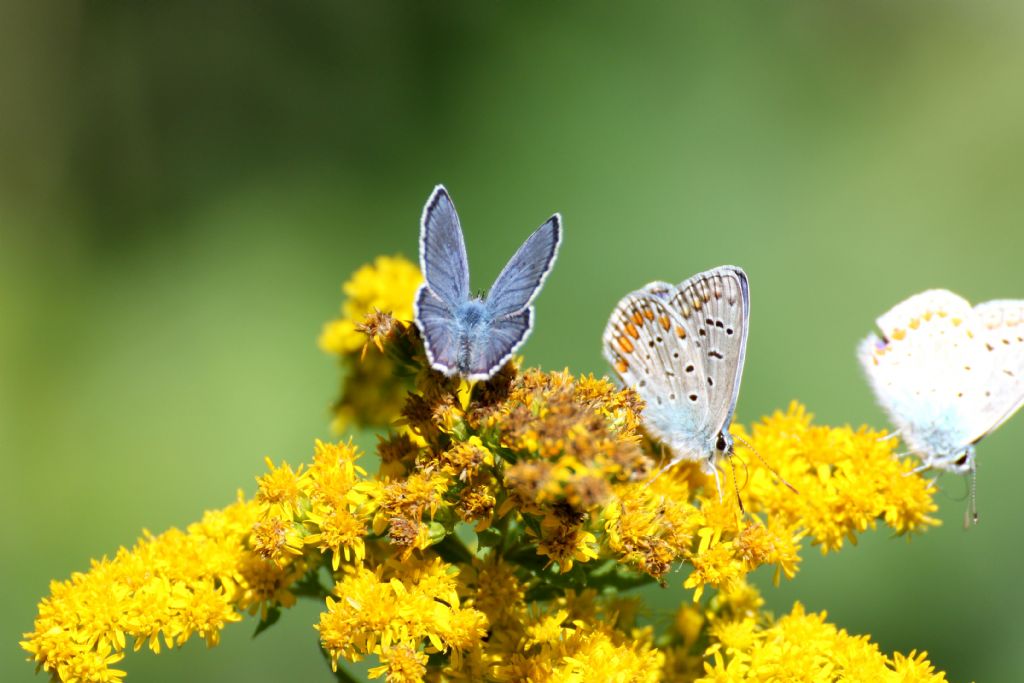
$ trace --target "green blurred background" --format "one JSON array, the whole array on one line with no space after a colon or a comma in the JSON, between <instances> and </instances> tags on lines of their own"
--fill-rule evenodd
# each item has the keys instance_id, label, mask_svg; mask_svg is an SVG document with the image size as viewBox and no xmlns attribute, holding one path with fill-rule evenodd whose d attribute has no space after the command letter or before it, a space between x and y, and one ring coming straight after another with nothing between
<instances>
[{"instance_id":1,"label":"green blurred background","mask_svg":"<svg viewBox=\"0 0 1024 683\"><path fill-rule=\"evenodd\" d=\"M653 279L678 280L722 262L743 265L752 280L754 315L738 419L748 422L800 398L823 422L886 425L853 358L855 345L882 311L916 290L943 285L975 301L1024 296L1020 267L1024 246L1024 5L1018 2L857 2L651 4L517 3L4 3L0 6L0 409L0 514L5 521L0 600L0 679L33 680L17 644L51 578L64 578L149 530L184 525L253 486L265 455L301 462L328 431L328 406L337 388L337 368L314 344L321 324L338 310L340 284L356 266L383 252L416 257L418 216L434 183L445 182L462 213L476 288L485 288L522 239L555 210L563 212L566 233L560 259L538 302L537 327L524 350L529 364L605 374L598 338L619 296ZM1024 559L1020 528L1024 415L1019 415L981 445L978 486L981 525L963 533L964 482L947 474L939 500L945 525L909 543L879 532L825 559L810 549L798 578L766 593L771 608L785 612L796 598L854 633L870 633L885 651L924 648L953 681L1024 680ZM128 680L329 680L312 627L320 606L306 603L252 644L253 621L227 628L222 647L127 657Z\"/></svg>"}]
</instances>

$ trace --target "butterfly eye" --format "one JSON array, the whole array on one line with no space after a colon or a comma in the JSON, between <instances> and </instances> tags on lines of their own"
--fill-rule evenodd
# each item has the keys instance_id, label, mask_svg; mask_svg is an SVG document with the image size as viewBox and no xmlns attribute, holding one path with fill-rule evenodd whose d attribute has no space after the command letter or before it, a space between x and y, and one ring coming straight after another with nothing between
<instances>
[{"instance_id":1,"label":"butterfly eye","mask_svg":"<svg viewBox=\"0 0 1024 683\"><path fill-rule=\"evenodd\" d=\"M724 436L720 433L718 436L716 444L716 449L723 452L727 449L727 445Z\"/></svg>"},{"instance_id":2,"label":"butterfly eye","mask_svg":"<svg viewBox=\"0 0 1024 683\"><path fill-rule=\"evenodd\" d=\"M967 454L965 451L954 463L956 466L961 467L965 466L967 462Z\"/></svg>"}]
</instances>

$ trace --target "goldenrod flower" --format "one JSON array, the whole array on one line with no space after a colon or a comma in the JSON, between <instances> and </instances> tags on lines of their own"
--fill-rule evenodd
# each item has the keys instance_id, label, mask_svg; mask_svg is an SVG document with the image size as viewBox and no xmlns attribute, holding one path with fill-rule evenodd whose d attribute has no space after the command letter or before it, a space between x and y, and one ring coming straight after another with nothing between
<instances>
[{"instance_id":1,"label":"goldenrod flower","mask_svg":"<svg viewBox=\"0 0 1024 683\"><path fill-rule=\"evenodd\" d=\"M383 256L347 282L343 317L326 327L320 345L339 356L346 375L335 421L387 427L378 444L379 467L372 477L357 463L362 454L351 442L314 444L312 459L295 467L268 459L255 497L206 514L186 530L151 536L53 585L22 645L41 669L62 682L120 681L125 673L115 667L129 647L157 652L198 637L215 646L225 625L258 613L265 628L303 596L325 605L315 629L334 669L371 656L370 676L396 683L419 681L761 681L802 680L945 681L922 653L885 655L864 636L853 636L798 605L780 619L769 614L747 575L768 564L777 580L795 578L806 540L830 553L880 523L908 536L935 526L934 487L894 454L895 443L874 430L816 425L798 403L747 428L736 426L737 458L721 474L723 491L736 491L743 504L719 490L698 463L681 463L656 477L662 453L644 434L639 396L601 378L527 369L515 358L489 381L471 384L430 371L412 317L412 299L421 278L413 263ZM626 593L633 586L673 580L693 592L672 618L656 613L661 630L637 622L646 607ZM800 492L784 486L765 461Z\"/></svg>"},{"instance_id":2,"label":"goldenrod flower","mask_svg":"<svg viewBox=\"0 0 1024 683\"><path fill-rule=\"evenodd\" d=\"M244 545L259 514L259 504L242 500L223 510L209 513L185 532L173 529L159 536L146 535L130 550L120 548L114 558L95 561L87 573L75 573L70 580L51 583L51 595L40 603L34 629L22 644L41 668L63 681L117 681L125 674L109 667L120 660L130 640L136 650L146 643L153 652L182 645L195 634L211 645L217 644L222 627L242 618L238 611L248 609L253 576L245 571L245 560L264 562ZM267 573L280 576L282 570L271 565Z\"/></svg>"},{"instance_id":3,"label":"goldenrod flower","mask_svg":"<svg viewBox=\"0 0 1024 683\"><path fill-rule=\"evenodd\" d=\"M372 265L363 265L341 288L347 298L342 305L340 318L326 324L319 340L320 347L326 352L338 354L349 354L361 350L367 342L366 336L357 329L367 315L377 312L390 313L394 319L409 322L413 320L413 301L416 291L422 282L422 276L414 264L399 256L379 256Z\"/></svg>"},{"instance_id":4,"label":"goldenrod flower","mask_svg":"<svg viewBox=\"0 0 1024 683\"><path fill-rule=\"evenodd\" d=\"M321 350L338 356L345 371L341 396L334 407L334 428L340 432L351 424L387 426L399 416L408 386L408 378L401 372L395 358L383 353L386 341L399 334L412 333L413 299L423 277L414 264L399 256L380 256L373 263L362 267L341 287L346 297L341 307L341 317L326 324L318 340ZM366 353L372 344L377 352Z\"/></svg>"},{"instance_id":5,"label":"goldenrod flower","mask_svg":"<svg viewBox=\"0 0 1024 683\"><path fill-rule=\"evenodd\" d=\"M946 681L944 673L935 673L922 652L905 657L897 653L891 658L883 654L868 638L852 636L825 621L825 613L808 614L798 602L790 614L761 629L753 620L747 619L712 628L709 633L713 644L708 648L704 676L697 679L697 683L714 683L720 681L842 680L936 683Z\"/></svg>"}]
</instances>

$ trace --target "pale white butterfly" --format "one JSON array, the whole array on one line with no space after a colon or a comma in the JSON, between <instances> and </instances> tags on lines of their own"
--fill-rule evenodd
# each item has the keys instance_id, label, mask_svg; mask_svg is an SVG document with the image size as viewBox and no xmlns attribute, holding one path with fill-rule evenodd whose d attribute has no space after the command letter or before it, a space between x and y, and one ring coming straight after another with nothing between
<instances>
[{"instance_id":1,"label":"pale white butterfly","mask_svg":"<svg viewBox=\"0 0 1024 683\"><path fill-rule=\"evenodd\" d=\"M899 303L876 321L882 335L870 334L860 345L858 355L877 397L910 450L922 459L922 468L935 468L972 475L972 512L974 503L975 444L1024 406L1024 300L997 300L972 307L966 300L947 290L928 290Z\"/></svg>"},{"instance_id":2,"label":"pale white butterfly","mask_svg":"<svg viewBox=\"0 0 1024 683\"><path fill-rule=\"evenodd\" d=\"M749 323L749 287L745 272L736 266L723 266L699 274L678 285L655 281L623 298L612 313L603 335L604 354L626 385L634 388L645 402L643 417L648 431L671 450L671 458L665 469L685 460L702 462L704 471L714 475L718 484L718 460L733 452L733 440L729 430L740 387Z\"/></svg>"}]
</instances>

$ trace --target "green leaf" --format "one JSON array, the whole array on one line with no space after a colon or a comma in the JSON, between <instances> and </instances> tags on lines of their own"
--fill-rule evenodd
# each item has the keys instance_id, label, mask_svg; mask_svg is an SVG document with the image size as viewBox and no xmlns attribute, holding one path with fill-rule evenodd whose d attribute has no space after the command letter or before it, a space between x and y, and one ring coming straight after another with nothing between
<instances>
[{"instance_id":1,"label":"green leaf","mask_svg":"<svg viewBox=\"0 0 1024 683\"><path fill-rule=\"evenodd\" d=\"M266 617L260 621L253 635L253 639L268 628L276 623L280 619L282 612L279 606L275 605L267 610Z\"/></svg>"},{"instance_id":2,"label":"green leaf","mask_svg":"<svg viewBox=\"0 0 1024 683\"><path fill-rule=\"evenodd\" d=\"M320 571L323 565L320 565L310 570L298 581L291 586L291 592L297 596L302 597L308 597L321 600L327 597L330 593L330 589L323 585L320 580Z\"/></svg>"}]
</instances>

